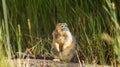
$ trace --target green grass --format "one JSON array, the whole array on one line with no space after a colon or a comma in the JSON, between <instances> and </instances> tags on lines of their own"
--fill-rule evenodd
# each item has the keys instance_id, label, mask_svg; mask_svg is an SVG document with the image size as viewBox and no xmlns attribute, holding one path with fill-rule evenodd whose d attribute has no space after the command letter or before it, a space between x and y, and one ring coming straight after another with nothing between
<instances>
[{"instance_id":1,"label":"green grass","mask_svg":"<svg viewBox=\"0 0 120 67\"><path fill-rule=\"evenodd\" d=\"M113 39L113 48L114 52L117 56L117 60L120 64L120 49L119 51L120 47L120 28L117 17L115 10L116 12L116 6L114 2L110 3L110 1L107 1L107 4L109 8L109 10L106 8L105 8L109 15L111 19L111 20L113 23L114 24L116 33L114 38Z\"/></svg>"},{"instance_id":2,"label":"green grass","mask_svg":"<svg viewBox=\"0 0 120 67\"><path fill-rule=\"evenodd\" d=\"M77 42L76 47L77 45L78 56L79 54L80 59L85 61L85 63L95 63L93 62L100 64L109 64L115 60L117 59L120 63L119 58L119 50L117 50L114 46L104 43L102 39L101 40L101 35L103 32L108 33L111 37L116 38L119 34L116 37L115 33L120 33L115 31L119 26L119 21L120 15L119 10L120 12L119 6L120 8L119 1L117 0L112 0L112 1L115 5L115 9L116 10L112 9L111 2L108 0L99 0L101 1L95 0L87 0L83 1L77 0L31 0L19 0L21 1L13 0L6 0L6 6L5 4L5 0L2 0L0 6L0 10L4 10L0 12L0 30L1 28L0 35L0 46L1 54L0 58L4 60L6 53L9 58L10 54L8 53L22 52L20 51L25 52L26 48L31 48L33 47L33 53L35 56L39 54L47 56L51 56L50 50L52 41L52 32L55 28L55 24L59 22L65 22L69 25L70 30L75 37ZM38 47L35 47L33 46L37 46ZM118 58L116 56L117 54Z\"/></svg>"}]
</instances>

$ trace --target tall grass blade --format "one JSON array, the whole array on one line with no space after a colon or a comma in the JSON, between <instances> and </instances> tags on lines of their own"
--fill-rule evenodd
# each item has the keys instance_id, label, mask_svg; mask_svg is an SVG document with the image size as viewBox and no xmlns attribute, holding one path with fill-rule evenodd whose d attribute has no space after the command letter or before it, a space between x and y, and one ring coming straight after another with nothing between
<instances>
[{"instance_id":1,"label":"tall grass blade","mask_svg":"<svg viewBox=\"0 0 120 67\"><path fill-rule=\"evenodd\" d=\"M4 17L5 29L6 35L5 33L6 37L6 41L8 41L6 43L8 47L8 53L7 51L9 59L11 58L11 50L10 46L11 48L10 43L9 31L8 22L7 13L6 0L2 0L3 10Z\"/></svg>"}]
</instances>

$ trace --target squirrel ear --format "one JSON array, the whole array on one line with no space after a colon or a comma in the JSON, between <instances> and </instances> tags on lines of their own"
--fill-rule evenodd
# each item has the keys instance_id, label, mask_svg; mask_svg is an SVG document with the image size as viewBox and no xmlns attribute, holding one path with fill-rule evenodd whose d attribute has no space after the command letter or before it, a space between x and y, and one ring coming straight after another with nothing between
<instances>
[{"instance_id":1,"label":"squirrel ear","mask_svg":"<svg viewBox=\"0 0 120 67\"><path fill-rule=\"evenodd\" d=\"M66 27L67 25L68 27L67 23L64 23Z\"/></svg>"},{"instance_id":2,"label":"squirrel ear","mask_svg":"<svg viewBox=\"0 0 120 67\"><path fill-rule=\"evenodd\" d=\"M62 23L58 23L55 25L60 25Z\"/></svg>"}]
</instances>

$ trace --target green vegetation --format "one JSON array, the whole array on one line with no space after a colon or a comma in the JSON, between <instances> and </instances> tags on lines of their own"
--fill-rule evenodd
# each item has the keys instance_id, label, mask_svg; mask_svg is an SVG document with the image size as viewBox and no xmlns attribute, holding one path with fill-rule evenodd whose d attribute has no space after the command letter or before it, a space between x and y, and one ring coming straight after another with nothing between
<instances>
[{"instance_id":1,"label":"green vegetation","mask_svg":"<svg viewBox=\"0 0 120 67\"><path fill-rule=\"evenodd\" d=\"M112 2L111 4L110 1L107 1L107 4L110 10L109 10L106 8L105 7L106 10L110 16L111 20L113 23L115 27L115 32L116 30L115 37L110 39L114 42L112 42L113 44L113 48L114 52L117 56L117 60L120 64L120 27L117 20L117 16L115 11L116 11L115 3Z\"/></svg>"},{"instance_id":2,"label":"green vegetation","mask_svg":"<svg viewBox=\"0 0 120 67\"><path fill-rule=\"evenodd\" d=\"M5 0L7 1L3 0L1 1L0 2L0 29L0 60L1 58L0 63L6 58L10 58L12 53L19 52L25 52L27 48L32 48L32 52L35 56L38 55L51 56L50 50L52 41L52 32L54 29L56 23L61 22L66 22L68 25L72 33L75 37L77 42L77 44L76 44L79 57L82 60L86 62L84 63L91 63L106 64L110 64L117 60L120 64L120 52L119 47L120 49L120 44L118 43L119 39L118 36L120 36L119 31L118 32L119 28L120 16L120 8L119 10L120 5L120 1L118 0L83 0L85 1L79 0ZM103 36L101 36L104 32L110 35L111 38L114 38L114 43L106 43L100 38ZM1 63L0 67L3 67ZM76 57L75 60L77 60Z\"/></svg>"}]
</instances>

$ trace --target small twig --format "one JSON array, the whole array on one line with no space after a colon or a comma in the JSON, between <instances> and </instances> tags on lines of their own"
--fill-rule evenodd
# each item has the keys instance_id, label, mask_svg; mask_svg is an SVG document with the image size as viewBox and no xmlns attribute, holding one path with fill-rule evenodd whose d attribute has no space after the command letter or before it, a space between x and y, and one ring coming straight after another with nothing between
<instances>
[{"instance_id":1,"label":"small twig","mask_svg":"<svg viewBox=\"0 0 120 67\"><path fill-rule=\"evenodd\" d=\"M77 50L76 49L76 53L78 60L80 67L82 67L82 64L79 57Z\"/></svg>"}]
</instances>

